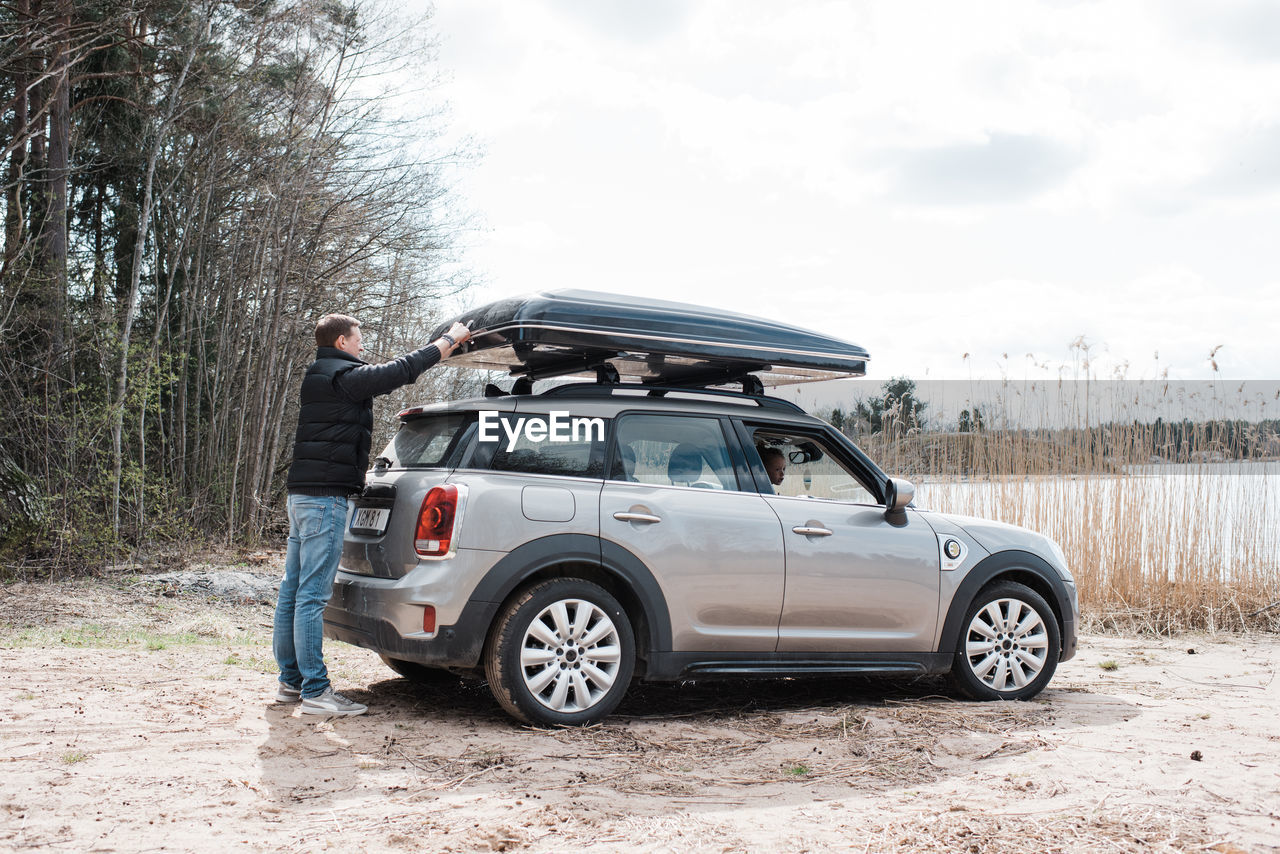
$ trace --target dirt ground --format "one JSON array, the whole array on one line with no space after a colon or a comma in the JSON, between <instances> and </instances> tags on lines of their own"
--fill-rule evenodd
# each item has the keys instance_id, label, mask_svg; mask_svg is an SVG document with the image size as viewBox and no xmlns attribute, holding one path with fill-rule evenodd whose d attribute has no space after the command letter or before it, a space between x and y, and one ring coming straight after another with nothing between
<instances>
[{"instance_id":1,"label":"dirt ground","mask_svg":"<svg viewBox=\"0 0 1280 854\"><path fill-rule=\"evenodd\" d=\"M1186 636L1170 639L1088 636L1037 702L980 704L954 701L935 679L906 684L874 680L635 685L618 713L601 725L572 731L521 727L501 713L483 685L456 680L424 687L399 678L369 652L331 642L326 649L336 687L372 707L362 718L315 719L273 702L269 606L204 599L123 580L0 585L0 850L151 851L278 850L549 851L1047 851L1280 851L1280 639L1275 636Z\"/></svg>"}]
</instances>

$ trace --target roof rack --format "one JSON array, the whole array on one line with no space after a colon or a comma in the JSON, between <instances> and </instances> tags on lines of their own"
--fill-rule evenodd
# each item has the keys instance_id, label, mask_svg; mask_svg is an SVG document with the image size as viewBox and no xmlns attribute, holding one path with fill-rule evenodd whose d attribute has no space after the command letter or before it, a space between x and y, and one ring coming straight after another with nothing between
<instances>
[{"instance_id":1,"label":"roof rack","mask_svg":"<svg viewBox=\"0 0 1280 854\"><path fill-rule=\"evenodd\" d=\"M641 391L648 392L649 396L660 397L673 392L677 393L723 397L754 402L761 408L805 414L803 409L794 403L778 398L762 395L746 394L738 391L677 386L665 386L631 383L606 384L585 382L562 385L541 392L539 396L577 395L587 397L611 397L617 391Z\"/></svg>"},{"instance_id":2,"label":"roof rack","mask_svg":"<svg viewBox=\"0 0 1280 854\"><path fill-rule=\"evenodd\" d=\"M510 390L505 392L491 382L485 389L485 397L531 394L534 380L552 379L589 370L595 371L597 385L623 385L620 370L611 362L606 360L610 354L595 353L571 357L536 369L520 370L513 368L510 372L516 379ZM695 390L712 385L721 386L740 382L742 395L764 397L764 383L751 371L767 371L772 367L768 364L751 363L731 365L712 365L695 372L661 381L642 381L641 385L647 388L663 387L667 390Z\"/></svg>"}]
</instances>

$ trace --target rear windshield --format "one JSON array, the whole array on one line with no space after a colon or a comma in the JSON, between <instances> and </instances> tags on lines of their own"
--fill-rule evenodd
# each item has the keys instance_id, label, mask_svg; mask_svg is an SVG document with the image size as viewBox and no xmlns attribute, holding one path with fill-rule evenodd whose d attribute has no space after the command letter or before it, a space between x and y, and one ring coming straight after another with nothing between
<instances>
[{"instance_id":1,"label":"rear windshield","mask_svg":"<svg viewBox=\"0 0 1280 854\"><path fill-rule=\"evenodd\" d=\"M408 468L441 466L460 436L474 419L474 413L449 413L416 418L403 423L393 439L390 450L393 466Z\"/></svg>"}]
</instances>

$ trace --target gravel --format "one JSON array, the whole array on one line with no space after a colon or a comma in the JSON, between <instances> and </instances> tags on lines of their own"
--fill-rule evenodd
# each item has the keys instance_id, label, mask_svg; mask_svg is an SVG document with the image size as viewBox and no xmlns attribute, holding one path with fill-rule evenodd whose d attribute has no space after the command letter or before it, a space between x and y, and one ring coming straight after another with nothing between
<instances>
[{"instance_id":1,"label":"gravel","mask_svg":"<svg viewBox=\"0 0 1280 854\"><path fill-rule=\"evenodd\" d=\"M140 584L157 587L163 595L192 594L244 603L274 604L280 579L245 571L219 569L205 570L185 570L149 576L140 579Z\"/></svg>"}]
</instances>

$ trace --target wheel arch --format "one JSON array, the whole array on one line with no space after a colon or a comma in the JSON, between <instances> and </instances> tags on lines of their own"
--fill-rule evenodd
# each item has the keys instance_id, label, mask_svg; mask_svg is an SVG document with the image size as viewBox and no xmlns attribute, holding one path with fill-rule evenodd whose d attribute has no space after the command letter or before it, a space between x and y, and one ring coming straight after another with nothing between
<instances>
[{"instance_id":1,"label":"wheel arch","mask_svg":"<svg viewBox=\"0 0 1280 854\"><path fill-rule=\"evenodd\" d=\"M578 578L598 584L616 598L626 611L636 639L637 655L644 663L652 652L669 651L671 646L670 618L665 596L650 570L631 552L616 544L590 535L574 534L557 534L531 541L510 552L489 570L472 595L472 600L494 603L493 616L502 611L504 605L531 585L553 578ZM493 625L485 626L486 638ZM643 668L637 667L637 675L643 675Z\"/></svg>"},{"instance_id":2,"label":"wheel arch","mask_svg":"<svg viewBox=\"0 0 1280 854\"><path fill-rule=\"evenodd\" d=\"M1029 552L1010 550L995 553L982 560L968 572L951 598L939 640L939 652L954 652L958 645L965 613L976 596L987 586L1000 581L1011 581L1023 584L1044 598L1053 612L1060 636L1065 639L1072 628L1067 619L1071 612L1070 600L1064 583L1056 571L1043 559Z\"/></svg>"}]
</instances>

